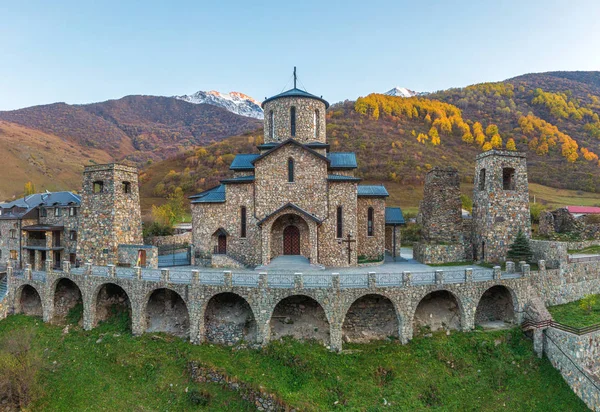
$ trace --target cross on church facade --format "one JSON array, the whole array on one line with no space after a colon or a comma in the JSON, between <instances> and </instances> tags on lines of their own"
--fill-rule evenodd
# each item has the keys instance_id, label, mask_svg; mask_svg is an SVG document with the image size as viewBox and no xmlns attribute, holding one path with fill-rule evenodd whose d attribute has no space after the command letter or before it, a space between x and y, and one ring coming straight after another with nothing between
<instances>
[{"instance_id":1,"label":"cross on church facade","mask_svg":"<svg viewBox=\"0 0 600 412\"><path fill-rule=\"evenodd\" d=\"M354 239L352 239L352 237L351 233L348 233L346 239L342 240L342 242L347 243L348 263L350 266L351 264L351 255L352 249L351 244L357 241Z\"/></svg>"}]
</instances>

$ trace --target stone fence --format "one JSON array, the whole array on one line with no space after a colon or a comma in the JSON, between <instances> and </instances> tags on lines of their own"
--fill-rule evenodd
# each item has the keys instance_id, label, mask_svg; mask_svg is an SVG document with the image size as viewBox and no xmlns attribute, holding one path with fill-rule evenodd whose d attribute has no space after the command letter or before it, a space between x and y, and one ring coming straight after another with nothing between
<instances>
[{"instance_id":1,"label":"stone fence","mask_svg":"<svg viewBox=\"0 0 600 412\"><path fill-rule=\"evenodd\" d=\"M544 332L544 352L554 367L560 371L563 377L572 389L586 404L591 410L600 411L600 381L598 373L600 372L600 331L579 336L549 326Z\"/></svg>"},{"instance_id":2,"label":"stone fence","mask_svg":"<svg viewBox=\"0 0 600 412\"><path fill-rule=\"evenodd\" d=\"M159 328L171 320L163 317L159 322L155 317L181 307L176 323L180 326L186 324L185 336L195 343L205 342L215 336L229 336L250 328L253 332L243 337L258 344L265 344L282 328L295 328L294 322L279 322L300 315L310 307L317 308L321 316L313 312L311 319L321 322L320 330L325 344L333 350L341 350L346 315L351 312L354 320L363 317L359 323L368 329L379 317L378 310L387 304L393 319L393 334L403 343L412 339L416 312L422 301L428 302L433 298L450 299L456 311L451 317L458 317L458 329L471 330L475 325L476 312L481 305L495 305L497 300L490 293L499 293L508 297L514 322L520 323L522 311L531 300L530 271L529 265L522 263L518 271L509 263L507 272L501 272L499 266L492 270L472 269L449 271L350 274L296 273L236 273L231 271L211 272L127 268L111 266L101 267L88 264L81 268L71 268L68 262L64 262L63 271L53 270L51 262L47 262L46 272L32 271L29 265L23 272L9 268L9 302L12 312L27 312L28 308L40 307L29 313L42 315L45 322L52 320L57 312L65 312L65 308L59 307L65 288L70 287L83 303L83 327L90 330L101 320L102 302L115 302L108 294L118 290L121 294L117 301L129 303L132 322L132 333L139 334L149 331L171 331ZM233 326L229 315L221 315L232 307L231 301L248 313L247 319ZM153 297L162 292L162 299L175 299L158 310ZM373 311L362 314L364 298L373 301ZM310 327L301 337L311 338L310 334L318 329ZM484 308L483 313L492 313L495 309ZM287 310L292 312L288 315L280 315ZM297 322L298 328L305 323Z\"/></svg>"},{"instance_id":3,"label":"stone fence","mask_svg":"<svg viewBox=\"0 0 600 412\"><path fill-rule=\"evenodd\" d=\"M192 232L187 232L185 233L167 236L155 236L144 239L144 243L155 246L171 245L182 244L192 244Z\"/></svg>"}]
</instances>

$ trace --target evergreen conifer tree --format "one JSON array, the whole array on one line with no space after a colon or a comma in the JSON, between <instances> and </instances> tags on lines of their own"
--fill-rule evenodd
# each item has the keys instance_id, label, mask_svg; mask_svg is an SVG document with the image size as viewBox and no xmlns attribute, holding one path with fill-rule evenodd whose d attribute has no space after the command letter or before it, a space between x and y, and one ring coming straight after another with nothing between
<instances>
[{"instance_id":1,"label":"evergreen conifer tree","mask_svg":"<svg viewBox=\"0 0 600 412\"><path fill-rule=\"evenodd\" d=\"M507 259L515 262L524 261L528 262L532 259L533 253L530 247L528 240L520 229L513 243L509 248L507 255Z\"/></svg>"}]
</instances>

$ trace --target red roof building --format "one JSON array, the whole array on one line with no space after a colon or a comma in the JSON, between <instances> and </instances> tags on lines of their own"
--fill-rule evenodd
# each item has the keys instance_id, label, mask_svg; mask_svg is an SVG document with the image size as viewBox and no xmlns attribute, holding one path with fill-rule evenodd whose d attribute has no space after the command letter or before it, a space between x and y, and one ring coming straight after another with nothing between
<instances>
[{"instance_id":1,"label":"red roof building","mask_svg":"<svg viewBox=\"0 0 600 412\"><path fill-rule=\"evenodd\" d=\"M600 207L584 206L566 206L567 210L572 214L586 215L591 214L600 214Z\"/></svg>"}]
</instances>

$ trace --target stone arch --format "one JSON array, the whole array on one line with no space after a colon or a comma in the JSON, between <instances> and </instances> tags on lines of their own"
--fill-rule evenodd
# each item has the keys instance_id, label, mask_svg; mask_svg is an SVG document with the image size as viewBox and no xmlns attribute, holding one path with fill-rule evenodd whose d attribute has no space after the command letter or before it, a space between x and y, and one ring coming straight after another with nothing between
<instances>
[{"instance_id":1,"label":"stone arch","mask_svg":"<svg viewBox=\"0 0 600 412\"><path fill-rule=\"evenodd\" d=\"M83 317L83 296L80 287L71 279L64 277L58 279L51 290L53 294L53 312L54 320L60 323L66 321L70 312L75 315L78 307L80 308L79 319L76 320L77 324L81 322Z\"/></svg>"},{"instance_id":2,"label":"stone arch","mask_svg":"<svg viewBox=\"0 0 600 412\"><path fill-rule=\"evenodd\" d=\"M132 312L132 305L128 294L124 288L114 283L103 283L96 288L94 301L93 304L95 307L95 317L93 321L94 326L101 322L109 319L117 313L126 312L129 319L129 328L131 328Z\"/></svg>"},{"instance_id":3,"label":"stone arch","mask_svg":"<svg viewBox=\"0 0 600 412\"><path fill-rule=\"evenodd\" d=\"M280 300L275 306L269 320L269 326L271 339L279 339L285 336L291 336L297 340L314 339L322 342L326 345L330 345L330 326L331 322L323 306L315 298L305 295L291 295Z\"/></svg>"},{"instance_id":4,"label":"stone arch","mask_svg":"<svg viewBox=\"0 0 600 412\"><path fill-rule=\"evenodd\" d=\"M277 217L271 226L270 232L271 236L270 253L271 258L287 254L298 254L310 259L311 257L310 226L302 216L294 213L290 213ZM292 228L296 228L298 238L299 253L294 252L290 253L286 253L285 246L285 236L287 231Z\"/></svg>"},{"instance_id":5,"label":"stone arch","mask_svg":"<svg viewBox=\"0 0 600 412\"><path fill-rule=\"evenodd\" d=\"M357 298L350 306L345 313L342 329L342 337L345 342L368 342L374 340L382 340L391 337L399 338L402 328L402 319L398 312L397 307L390 298L381 294L366 294Z\"/></svg>"},{"instance_id":6,"label":"stone arch","mask_svg":"<svg viewBox=\"0 0 600 412\"><path fill-rule=\"evenodd\" d=\"M447 330L460 330L465 322L466 317L461 300L453 293L445 289L431 291L423 297L419 302L415 310L413 318L413 333L416 334L420 329L425 328L434 331L442 329Z\"/></svg>"},{"instance_id":7,"label":"stone arch","mask_svg":"<svg viewBox=\"0 0 600 412\"><path fill-rule=\"evenodd\" d=\"M257 337L257 324L254 312L246 299L236 293L228 292L223 292L212 296L207 302L204 312L204 326L206 341L213 343L232 345L242 341L255 342Z\"/></svg>"},{"instance_id":8,"label":"stone arch","mask_svg":"<svg viewBox=\"0 0 600 412\"><path fill-rule=\"evenodd\" d=\"M147 296L144 315L145 332L162 332L188 339L190 327L188 307L180 294L169 288L158 288L151 291Z\"/></svg>"},{"instance_id":9,"label":"stone arch","mask_svg":"<svg viewBox=\"0 0 600 412\"><path fill-rule=\"evenodd\" d=\"M518 307L518 302L517 297L513 290L506 286L502 285L494 285L483 292L479 299L475 313L475 324L490 327L494 327L501 326L501 323L517 323L517 318L516 314Z\"/></svg>"},{"instance_id":10,"label":"stone arch","mask_svg":"<svg viewBox=\"0 0 600 412\"><path fill-rule=\"evenodd\" d=\"M16 294L15 304L15 312L24 314L30 316L34 316L43 317L43 308L41 296L35 287L29 284L22 285Z\"/></svg>"}]
</instances>

